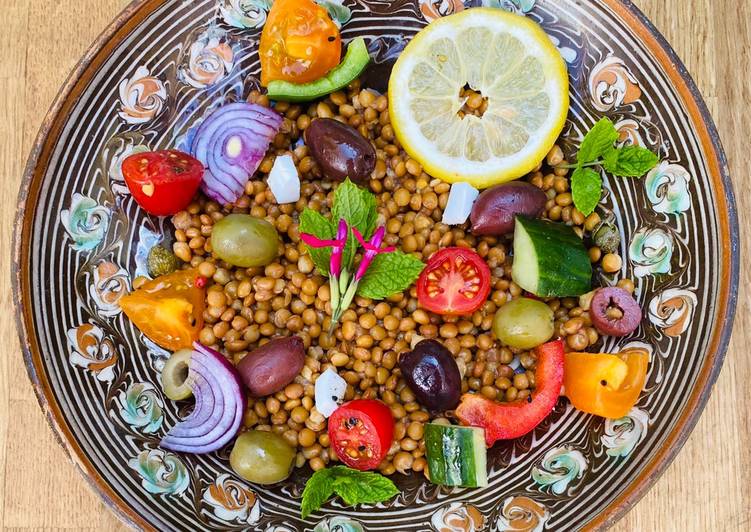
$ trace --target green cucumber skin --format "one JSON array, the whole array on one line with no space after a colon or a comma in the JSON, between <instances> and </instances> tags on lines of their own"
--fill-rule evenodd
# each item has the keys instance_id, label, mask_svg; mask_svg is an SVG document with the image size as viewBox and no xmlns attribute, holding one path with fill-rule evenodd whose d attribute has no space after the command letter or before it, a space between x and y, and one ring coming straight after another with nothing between
<instances>
[{"instance_id":1,"label":"green cucumber skin","mask_svg":"<svg viewBox=\"0 0 751 532\"><path fill-rule=\"evenodd\" d=\"M592 268L588 253L582 241L576 234L571 227L558 223L518 216L516 220L528 234L533 243L538 265L538 283L535 295L542 297L558 297L577 296L591 291Z\"/></svg>"},{"instance_id":2,"label":"green cucumber skin","mask_svg":"<svg viewBox=\"0 0 751 532\"><path fill-rule=\"evenodd\" d=\"M349 43L345 56L339 65L333 69L325 76L317 80L302 85L280 80L271 81L267 87L269 99L277 101L296 102L305 102L320 98L345 87L362 73L369 63L370 58L366 43L362 37L358 37Z\"/></svg>"},{"instance_id":3,"label":"green cucumber skin","mask_svg":"<svg viewBox=\"0 0 751 532\"><path fill-rule=\"evenodd\" d=\"M482 429L471 427L447 426L435 424L426 424L425 430L426 454L431 482L438 485L469 487L482 487L487 486L486 451L484 433Z\"/></svg>"}]
</instances>

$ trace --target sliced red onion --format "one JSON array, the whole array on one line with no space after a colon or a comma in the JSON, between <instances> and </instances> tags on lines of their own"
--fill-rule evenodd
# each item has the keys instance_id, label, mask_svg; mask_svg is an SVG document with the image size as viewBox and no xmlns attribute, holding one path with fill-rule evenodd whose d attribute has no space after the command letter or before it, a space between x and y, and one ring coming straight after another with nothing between
<instances>
[{"instance_id":1,"label":"sliced red onion","mask_svg":"<svg viewBox=\"0 0 751 532\"><path fill-rule=\"evenodd\" d=\"M247 398L237 371L221 354L196 342L191 356L188 380L191 386L195 400L195 408L187 418L173 426L161 441L160 446L166 449L196 454L213 452L223 447L236 435L240 427L247 404Z\"/></svg>"},{"instance_id":2,"label":"sliced red onion","mask_svg":"<svg viewBox=\"0 0 751 532\"><path fill-rule=\"evenodd\" d=\"M241 102L222 106L206 118L196 132L191 145L191 152L205 167L202 189L206 195L223 205L233 203L242 195L247 181L256 171L267 151L271 141L278 132L283 120L281 116L271 109L255 104Z\"/></svg>"}]
</instances>

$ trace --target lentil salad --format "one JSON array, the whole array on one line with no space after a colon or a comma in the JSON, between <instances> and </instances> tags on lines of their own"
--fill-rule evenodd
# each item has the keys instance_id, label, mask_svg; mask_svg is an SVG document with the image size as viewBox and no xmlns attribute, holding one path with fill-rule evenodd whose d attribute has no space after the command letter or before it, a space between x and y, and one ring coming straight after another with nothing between
<instances>
[{"instance_id":1,"label":"lentil salad","mask_svg":"<svg viewBox=\"0 0 751 532\"><path fill-rule=\"evenodd\" d=\"M287 445L292 466L322 471L337 462L352 464L334 445L330 423L318 407L315 382L330 369L347 383L338 403L372 399L387 407L393 423L392 436L374 468L383 475L418 473L431 477L425 434L427 425L446 426L466 421L453 408L429 409L401 367L405 356L426 340L436 340L451 354L460 376L458 393L477 396L502 405L532 404L538 389L539 347L551 338L560 338L562 352L579 353L597 347L602 332L590 313L594 291L547 298L522 287L513 274L516 241L504 234L475 236L470 223L450 225L443 222L454 185L430 174L407 150L394 125L390 102L399 95L379 94L354 78L342 89L310 103L272 101L262 90L253 90L246 102L279 115L279 126L268 139L268 147L234 201L224 203L205 189L172 216L174 230L172 249L183 270L196 272L190 290L202 290L203 306L192 325L201 324L192 340L225 356L238 369L261 349L282 337L297 336L304 350L298 373L277 390L262 396L248 394L240 422L244 434L271 433ZM335 319L340 294L332 293L330 274L320 271L300 228L302 213L308 209L333 218L337 188L319 154L313 153L306 132L315 120L331 119L348 126L371 145L375 156L373 167L361 184L376 199L376 227L383 228L382 243L429 265L438 250L455 248L473 250L489 270L488 293L472 313L447 313L427 311L424 298L415 284L381 299L354 296ZM587 263L610 277L625 294L633 294L634 284L630 279L615 279L622 262L612 241L612 226L596 212L578 209L572 176L583 168L566 160L560 144L552 145L530 171L518 177L545 196L537 217L569 228L586 246ZM277 248L263 264L244 268L218 251L212 242L215 226L230 215L244 215L269 223L279 237ZM551 334L529 348L502 341L494 323L499 310L510 302L531 298L546 306L551 318ZM299 181L299 199L280 204L270 184L277 160L285 156L291 158ZM456 115L481 119L490 108L489 98L471 88L462 88L459 94L464 103ZM604 315L615 322L623 318L623 308L608 305ZM236 472L250 481L265 482L247 475L239 459L230 460ZM136 294L150 283L147 278L137 278L133 287ZM271 476L272 483L290 473L282 459L283 475ZM365 252L355 255L355 262L362 262Z\"/></svg>"}]
</instances>

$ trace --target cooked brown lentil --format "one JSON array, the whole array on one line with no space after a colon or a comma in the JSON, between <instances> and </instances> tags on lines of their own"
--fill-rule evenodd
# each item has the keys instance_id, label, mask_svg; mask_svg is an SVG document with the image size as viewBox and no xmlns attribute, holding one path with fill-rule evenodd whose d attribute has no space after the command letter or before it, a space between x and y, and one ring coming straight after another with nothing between
<instances>
[{"instance_id":1,"label":"cooked brown lentil","mask_svg":"<svg viewBox=\"0 0 751 532\"><path fill-rule=\"evenodd\" d=\"M273 396L249 401L244 420L244 427L277 432L298 451L296 464L318 470L337 459L330 447L325 418L314 408L314 382L318 375L333 365L348 383L345 398L369 397L385 401L395 417L395 441L378 470L384 474L413 471L427 473L423 438L425 422L449 423L448 418L432 416L418 404L396 365L399 355L409 349L414 336L440 339L455 357L463 375L462 391L474 390L497 401L525 399L534 387L535 353L511 349L497 341L490 330L496 309L523 292L510 278L512 260L506 243L494 237L475 237L463 226L448 227L440 222L451 186L429 176L418 162L408 156L396 140L387 109L387 98L361 87L355 80L348 88L307 106L283 104L276 107L286 120L259 169L259 177L246 184L245 193L230 209L202 197L174 217L176 255L213 283L207 291L206 324L199 337L204 344L232 353L235 364L254 348L276 335L299 334L307 350L305 365L295 381ZM375 145L377 156L376 168L368 186L378 199L380 221L387 229L385 241L425 261L438 249L452 245L475 248L491 267L492 289L488 302L472 315L460 318L440 316L418 308L415 288L379 302L358 298L331 335L327 334L331 320L330 293L325 278L319 274L299 237L298 216L306 206L327 215L332 206L334 183L321 179L321 172L305 145L292 148L316 117L331 117L353 125ZM210 235L214 223L233 211L263 218L274 224L282 238L278 259L263 268L234 268L212 256ZM572 206L567 169L552 167L566 162L562 148L555 145L527 180L547 193L548 200L543 216L572 225L585 238L601 223L597 212L586 217ZM557 333L566 340L566 350L584 350L600 340L588 314L588 298L580 301L573 298L547 300L555 315ZM301 197L295 204L277 205L265 183L276 156L285 154L292 156L301 178ZM608 273L620 270L621 257L590 247L590 259ZM481 95L467 89L464 113L482 116L488 104ZM268 107L269 98L254 90L248 100ZM525 372L516 374L509 365L517 355ZM635 283L623 278L617 285L633 293ZM137 278L133 287L139 287L146 279Z\"/></svg>"}]
</instances>

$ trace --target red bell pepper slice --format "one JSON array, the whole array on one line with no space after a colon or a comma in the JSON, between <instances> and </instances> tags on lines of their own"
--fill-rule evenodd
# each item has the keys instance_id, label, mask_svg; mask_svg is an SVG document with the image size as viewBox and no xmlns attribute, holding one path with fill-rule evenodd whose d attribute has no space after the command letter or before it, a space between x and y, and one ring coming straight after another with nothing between
<instances>
[{"instance_id":1,"label":"red bell pepper slice","mask_svg":"<svg viewBox=\"0 0 751 532\"><path fill-rule=\"evenodd\" d=\"M531 396L531 400L525 399L509 403L499 403L476 394L464 394L458 407L455 412L457 417L464 425L480 427L485 430L486 443L489 448L497 441L518 438L533 430L554 408L559 398L564 376L564 345L562 340L556 340L542 345L536 348L538 356L535 378L536 387Z\"/></svg>"}]
</instances>

